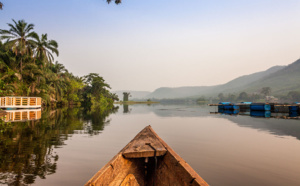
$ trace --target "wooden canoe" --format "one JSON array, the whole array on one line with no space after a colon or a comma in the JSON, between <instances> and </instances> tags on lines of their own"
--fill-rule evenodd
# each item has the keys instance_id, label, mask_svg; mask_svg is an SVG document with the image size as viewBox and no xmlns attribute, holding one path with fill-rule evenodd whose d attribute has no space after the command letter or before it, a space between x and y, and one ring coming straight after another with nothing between
<instances>
[{"instance_id":1,"label":"wooden canoe","mask_svg":"<svg viewBox=\"0 0 300 186\"><path fill-rule=\"evenodd\" d=\"M151 126L147 126L130 142L109 162L86 183L86 186L110 185L111 186L128 186L165 185L179 186L184 185L193 185L197 186L208 185L184 160L155 133Z\"/></svg>"}]
</instances>

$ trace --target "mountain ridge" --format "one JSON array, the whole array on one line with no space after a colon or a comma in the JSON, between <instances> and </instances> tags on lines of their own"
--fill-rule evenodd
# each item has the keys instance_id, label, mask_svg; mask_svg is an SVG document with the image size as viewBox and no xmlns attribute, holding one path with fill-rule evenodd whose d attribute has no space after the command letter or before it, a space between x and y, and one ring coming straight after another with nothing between
<instances>
[{"instance_id":1,"label":"mountain ridge","mask_svg":"<svg viewBox=\"0 0 300 186\"><path fill-rule=\"evenodd\" d=\"M211 86L192 86L170 87L162 87L158 88L152 92L146 91L140 91L144 97L140 96L138 98L134 96L131 98L136 99L170 99L199 97L203 96L208 97L216 97L220 93L227 94L231 93L234 94L238 94L244 91L248 93L259 93L263 87L270 87L273 95L281 95L286 94L290 91L300 91L300 58L294 62L288 65L284 66L279 66L279 65L271 67L264 71L257 72L250 74L241 76L234 79L224 84L217 85ZM133 96L135 92L140 92L138 91L131 91Z\"/></svg>"}]
</instances>

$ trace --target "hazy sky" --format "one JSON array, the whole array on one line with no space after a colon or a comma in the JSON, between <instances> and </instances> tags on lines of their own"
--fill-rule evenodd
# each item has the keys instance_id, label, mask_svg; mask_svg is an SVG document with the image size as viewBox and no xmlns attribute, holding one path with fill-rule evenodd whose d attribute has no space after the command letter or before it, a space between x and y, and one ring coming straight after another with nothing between
<instances>
[{"instance_id":1,"label":"hazy sky","mask_svg":"<svg viewBox=\"0 0 300 186\"><path fill-rule=\"evenodd\" d=\"M121 5L109 4L102 0L0 0L5 4L0 14L0 29L8 29L7 23L12 23L11 19L19 20L23 19L27 22L35 24L35 31L40 34L48 32L48 39L58 40L60 55L57 60L66 66L68 70L79 76L85 75L91 72L98 73L111 85L113 90L146 90L151 91L162 86L167 87L190 86L213 85L225 83L239 76L267 69L276 65L286 65L292 63L300 57L300 0L294 0L171 0L123 0Z\"/></svg>"}]
</instances>

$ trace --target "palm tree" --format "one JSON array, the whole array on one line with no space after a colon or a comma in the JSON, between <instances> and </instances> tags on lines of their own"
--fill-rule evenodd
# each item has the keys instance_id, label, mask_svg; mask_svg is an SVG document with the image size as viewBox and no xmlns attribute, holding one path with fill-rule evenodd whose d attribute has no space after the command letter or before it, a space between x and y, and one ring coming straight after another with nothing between
<instances>
[{"instance_id":1,"label":"palm tree","mask_svg":"<svg viewBox=\"0 0 300 186\"><path fill-rule=\"evenodd\" d=\"M40 61L44 63L48 63L50 67L50 65L54 59L52 53L55 53L58 57L59 53L57 47L58 49L58 43L54 40L48 40L47 35L48 34L42 34L40 38L37 34L33 36L35 40L35 55Z\"/></svg>"},{"instance_id":2,"label":"palm tree","mask_svg":"<svg viewBox=\"0 0 300 186\"><path fill-rule=\"evenodd\" d=\"M60 73L66 72L65 66L57 61L53 64L53 65L51 69L53 73L56 73L58 75L62 74Z\"/></svg>"},{"instance_id":3,"label":"palm tree","mask_svg":"<svg viewBox=\"0 0 300 186\"><path fill-rule=\"evenodd\" d=\"M39 68L35 63L31 62L24 65L23 73L23 77L24 81L25 82L27 83L29 87L28 90L30 90L31 95L33 95L35 94L37 89L35 88L39 85L40 79L43 75L43 71L39 69ZM29 93L28 91L27 93Z\"/></svg>"},{"instance_id":4,"label":"palm tree","mask_svg":"<svg viewBox=\"0 0 300 186\"><path fill-rule=\"evenodd\" d=\"M20 71L22 75L22 64L23 56L27 54L30 56L32 52L32 48L34 47L34 41L31 39L36 35L38 35L36 33L32 31L35 25L26 23L24 20L19 20L17 23L13 18L14 25L9 23L8 22L8 26L11 28L8 30L4 30L0 29L0 33L1 35L0 40L6 40L6 41L5 45L9 47L16 55L20 55Z\"/></svg>"}]
</instances>

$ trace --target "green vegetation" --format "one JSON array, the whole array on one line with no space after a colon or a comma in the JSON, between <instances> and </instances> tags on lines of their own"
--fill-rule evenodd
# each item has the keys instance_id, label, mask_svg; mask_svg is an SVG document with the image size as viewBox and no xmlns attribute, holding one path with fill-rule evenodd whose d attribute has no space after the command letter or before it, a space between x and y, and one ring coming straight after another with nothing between
<instances>
[{"instance_id":1,"label":"green vegetation","mask_svg":"<svg viewBox=\"0 0 300 186\"><path fill-rule=\"evenodd\" d=\"M34 25L26 23L23 19L18 21L13 20L13 24L8 24L9 30L0 29L0 96L37 96L42 97L44 105L78 105L83 102L85 106L99 106L104 109L113 107L113 101L118 100L117 96L109 92L110 86L106 83L104 79L97 74L91 73L83 77L78 77L69 72L65 69L64 65L58 62L53 63L54 57L59 55L58 44L55 40L49 40L47 34L38 35L34 30Z\"/></svg>"}]
</instances>

